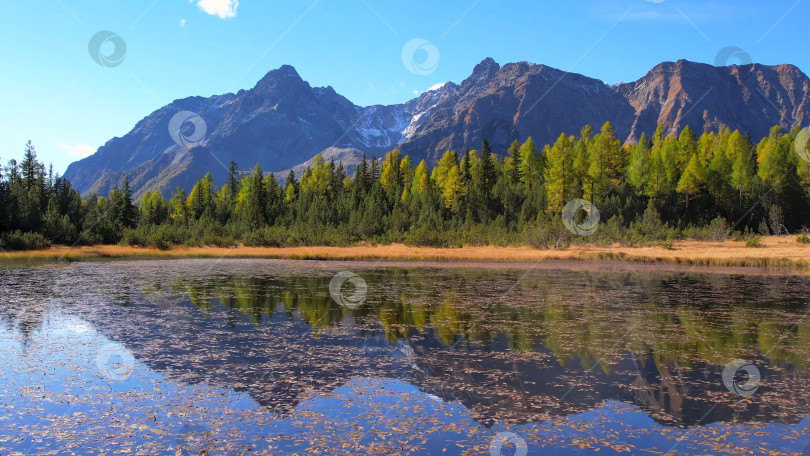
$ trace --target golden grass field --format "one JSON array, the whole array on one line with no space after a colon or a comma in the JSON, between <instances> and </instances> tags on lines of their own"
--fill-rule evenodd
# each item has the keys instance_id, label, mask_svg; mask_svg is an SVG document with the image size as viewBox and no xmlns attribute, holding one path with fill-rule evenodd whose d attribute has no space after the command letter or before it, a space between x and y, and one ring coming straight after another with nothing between
<instances>
[{"instance_id":1,"label":"golden grass field","mask_svg":"<svg viewBox=\"0 0 810 456\"><path fill-rule=\"evenodd\" d=\"M577 262L667 264L694 266L776 268L810 271L810 244L798 244L793 236L785 237L763 237L761 248L748 248L744 242L727 241L722 243L699 241L675 241L671 249L660 246L639 247L576 245L564 250L540 250L526 246L515 247L469 246L454 248L409 247L401 244L383 245L362 245L347 247L330 247L322 246L271 248L247 247L242 246L231 248L209 247L178 247L168 250L112 245L72 247L56 246L44 250L0 252L0 260L70 261L102 259L231 258L262 258L308 260L374 260L509 263Z\"/></svg>"}]
</instances>

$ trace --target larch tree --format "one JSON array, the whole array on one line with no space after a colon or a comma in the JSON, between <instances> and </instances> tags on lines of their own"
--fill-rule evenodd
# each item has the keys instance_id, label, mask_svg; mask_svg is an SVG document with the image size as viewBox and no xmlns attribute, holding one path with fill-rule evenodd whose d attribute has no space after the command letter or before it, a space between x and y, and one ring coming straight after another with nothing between
<instances>
[{"instance_id":1,"label":"larch tree","mask_svg":"<svg viewBox=\"0 0 810 456\"><path fill-rule=\"evenodd\" d=\"M179 187L177 187L169 202L169 213L172 220L176 222L182 222L183 224L187 224L190 218L190 211L187 204L187 194L185 190Z\"/></svg>"},{"instance_id":2,"label":"larch tree","mask_svg":"<svg viewBox=\"0 0 810 456\"><path fill-rule=\"evenodd\" d=\"M648 183L650 179L651 159L651 147L646 135L643 132L641 137L637 143L631 147L627 173L627 181L639 194L644 195L648 187Z\"/></svg>"},{"instance_id":3,"label":"larch tree","mask_svg":"<svg viewBox=\"0 0 810 456\"><path fill-rule=\"evenodd\" d=\"M776 126L771 129L769 136L763 139L760 143L757 148L758 175L762 182L765 186L772 189L777 196L783 193L786 188L788 181L788 173L790 169L791 162L789 157L791 150L790 143L783 140L781 133L781 127Z\"/></svg>"},{"instance_id":4,"label":"larch tree","mask_svg":"<svg viewBox=\"0 0 810 456\"><path fill-rule=\"evenodd\" d=\"M401 168L402 157L399 150L393 150L386 155L383 165L383 167L380 178L380 184L385 191L398 190L403 184L403 178Z\"/></svg>"},{"instance_id":5,"label":"larch tree","mask_svg":"<svg viewBox=\"0 0 810 456\"><path fill-rule=\"evenodd\" d=\"M520 166L519 170L520 176L520 182L523 184L524 192L528 194L531 190L540 186L542 177L543 167L542 157L538 153L533 139L530 136L521 146L519 153L520 157Z\"/></svg>"},{"instance_id":6,"label":"larch tree","mask_svg":"<svg viewBox=\"0 0 810 456\"><path fill-rule=\"evenodd\" d=\"M677 140L677 146L675 158L675 164L680 173L683 172L691 159L697 152L697 141L693 132L689 125L686 125L682 130Z\"/></svg>"},{"instance_id":7,"label":"larch tree","mask_svg":"<svg viewBox=\"0 0 810 456\"><path fill-rule=\"evenodd\" d=\"M402 181L402 186L406 189L410 188L412 184L414 176L414 170L411 159L407 154L402 159L399 166L400 170L400 174Z\"/></svg>"},{"instance_id":8,"label":"larch tree","mask_svg":"<svg viewBox=\"0 0 810 456\"><path fill-rule=\"evenodd\" d=\"M313 165L306 170L300 181L300 187L302 192L309 192L319 198L326 198L330 190L331 182L331 172L328 164L324 160L322 154L317 154L313 159Z\"/></svg>"},{"instance_id":9,"label":"larch tree","mask_svg":"<svg viewBox=\"0 0 810 456\"><path fill-rule=\"evenodd\" d=\"M510 180L514 185L520 182L520 173L521 157L520 153L521 149L521 145L518 140L514 140L507 151L507 155L503 161L503 172Z\"/></svg>"},{"instance_id":10,"label":"larch tree","mask_svg":"<svg viewBox=\"0 0 810 456\"><path fill-rule=\"evenodd\" d=\"M213 216L215 208L215 185L211 173L208 173L194 185L189 195L187 203L190 209L192 215L195 219L199 219L205 214Z\"/></svg>"},{"instance_id":11,"label":"larch tree","mask_svg":"<svg viewBox=\"0 0 810 456\"><path fill-rule=\"evenodd\" d=\"M461 181L461 173L458 165L453 165L448 172L441 187L445 208L458 212L458 203L465 190Z\"/></svg>"},{"instance_id":12,"label":"larch tree","mask_svg":"<svg viewBox=\"0 0 810 456\"><path fill-rule=\"evenodd\" d=\"M587 199L594 203L600 203L605 198L609 191L621 183L625 174L626 166L625 153L619 140L615 138L615 132L610 122L606 122L599 133L592 140L589 145L589 165L587 175L587 182L582 186Z\"/></svg>"},{"instance_id":13,"label":"larch tree","mask_svg":"<svg viewBox=\"0 0 810 456\"><path fill-rule=\"evenodd\" d=\"M425 160L421 160L419 164L416 168L414 172L414 176L413 181L411 187L411 195L422 195L426 191L429 184L430 177L430 173L427 166Z\"/></svg>"},{"instance_id":14,"label":"larch tree","mask_svg":"<svg viewBox=\"0 0 810 456\"><path fill-rule=\"evenodd\" d=\"M692 156L682 174L677 186L676 191L684 196L684 200L688 209L689 203L705 186L706 181L704 169L696 152Z\"/></svg>"},{"instance_id":15,"label":"larch tree","mask_svg":"<svg viewBox=\"0 0 810 456\"><path fill-rule=\"evenodd\" d=\"M570 199L576 195L576 182L574 174L574 165L575 153L574 144L575 138L562 133L553 146L548 150L544 175L548 206L548 212L561 212Z\"/></svg>"},{"instance_id":16,"label":"larch tree","mask_svg":"<svg viewBox=\"0 0 810 456\"><path fill-rule=\"evenodd\" d=\"M431 176L432 179L439 189L443 191L445 187L449 172L454 166L458 166L458 159L455 151L448 150L443 155L435 168L434 166Z\"/></svg>"},{"instance_id":17,"label":"larch tree","mask_svg":"<svg viewBox=\"0 0 810 456\"><path fill-rule=\"evenodd\" d=\"M284 199L285 203L290 203L296 199L298 192L298 183L296 179L294 171L291 169L288 174L285 180L284 191Z\"/></svg>"}]
</instances>

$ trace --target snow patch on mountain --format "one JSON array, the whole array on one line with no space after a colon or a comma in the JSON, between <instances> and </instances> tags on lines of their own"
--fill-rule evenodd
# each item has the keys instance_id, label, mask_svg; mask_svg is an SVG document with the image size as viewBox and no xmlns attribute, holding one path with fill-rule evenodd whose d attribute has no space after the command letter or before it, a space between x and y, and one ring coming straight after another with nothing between
<instances>
[{"instance_id":1,"label":"snow patch on mountain","mask_svg":"<svg viewBox=\"0 0 810 456\"><path fill-rule=\"evenodd\" d=\"M401 105L399 106L382 107L374 106L364 109L353 130L353 137L364 146L380 148L391 148L395 147L403 140L402 131L410 123L410 117Z\"/></svg>"}]
</instances>

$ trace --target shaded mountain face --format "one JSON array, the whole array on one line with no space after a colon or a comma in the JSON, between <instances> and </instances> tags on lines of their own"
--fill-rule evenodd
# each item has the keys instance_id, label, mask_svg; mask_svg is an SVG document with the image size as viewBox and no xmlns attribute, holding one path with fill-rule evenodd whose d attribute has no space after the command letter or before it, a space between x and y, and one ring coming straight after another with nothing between
<instances>
[{"instance_id":1,"label":"shaded mountain face","mask_svg":"<svg viewBox=\"0 0 810 456\"><path fill-rule=\"evenodd\" d=\"M277 173L292 169L300 171L303 164L322 151L337 161L347 158L350 170L362 154L380 157L396 147L417 162L423 158L433 165L445 150L477 148L485 137L497 153L505 152L511 142L532 136L537 144L553 143L561 133L576 134L587 124L597 129L610 120L620 138L633 141L643 133L651 135L660 122L671 135L688 125L697 132L728 127L750 132L755 141L767 135L773 124L787 128L810 123L810 79L792 65L769 66L757 65L718 67L684 61L661 64L637 82L610 86L598 80L523 61L501 66L491 59L484 59L460 85L450 83L401 105L358 107L329 87L313 88L289 65L269 72L253 89L208 98L193 97L175 101L144 118L124 137L111 139L92 156L71 164L65 175L83 195L106 193L129 177L137 199L147 190L158 190L167 195L177 187L187 188L209 171L218 183L223 183L231 159L247 170L258 162L264 170ZM194 137L195 142L176 141L179 132L170 133L172 118L184 111L198 114L205 126L205 135L198 139L193 124L183 122L179 137Z\"/></svg>"}]
</instances>

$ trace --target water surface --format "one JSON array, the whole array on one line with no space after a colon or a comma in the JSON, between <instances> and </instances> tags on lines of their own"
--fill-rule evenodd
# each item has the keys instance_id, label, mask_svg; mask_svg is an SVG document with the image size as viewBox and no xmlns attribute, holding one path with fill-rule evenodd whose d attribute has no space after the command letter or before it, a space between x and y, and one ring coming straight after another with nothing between
<instances>
[{"instance_id":1,"label":"water surface","mask_svg":"<svg viewBox=\"0 0 810 456\"><path fill-rule=\"evenodd\" d=\"M803 277L707 274L683 272L418 267L260 260L184 260L172 261L99 263L0 269L0 454L289 454L803 454L810 442L810 368L809 280ZM367 285L361 305L340 305L330 296L329 283L341 271L352 271ZM736 359L750 364L761 377L757 382L740 371L731 384L723 379L723 369Z\"/></svg>"}]
</instances>

